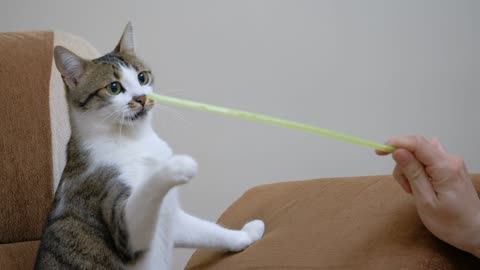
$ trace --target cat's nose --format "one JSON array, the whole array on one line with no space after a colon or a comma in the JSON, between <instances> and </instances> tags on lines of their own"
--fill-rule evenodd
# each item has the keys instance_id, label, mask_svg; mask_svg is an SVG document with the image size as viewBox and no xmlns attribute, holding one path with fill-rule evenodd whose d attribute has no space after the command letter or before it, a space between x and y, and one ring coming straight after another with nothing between
<instances>
[{"instance_id":1,"label":"cat's nose","mask_svg":"<svg viewBox=\"0 0 480 270\"><path fill-rule=\"evenodd\" d=\"M133 100L139 103L143 106L144 106L146 100L146 96L144 95L140 95L142 96L135 96L134 95Z\"/></svg>"}]
</instances>

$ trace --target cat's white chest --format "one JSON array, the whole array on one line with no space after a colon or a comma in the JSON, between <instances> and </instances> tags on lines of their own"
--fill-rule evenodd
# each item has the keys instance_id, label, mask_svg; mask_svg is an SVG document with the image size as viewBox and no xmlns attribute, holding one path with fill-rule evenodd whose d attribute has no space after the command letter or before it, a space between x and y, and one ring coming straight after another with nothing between
<instances>
[{"instance_id":1,"label":"cat's white chest","mask_svg":"<svg viewBox=\"0 0 480 270\"><path fill-rule=\"evenodd\" d=\"M133 188L150 176L153 171L155 171L156 167L160 166L172 155L172 151L166 143L154 134L149 134L135 140L125 138L113 140L103 140L100 138L92 145L90 153L91 163L94 167L101 166L114 166L120 173L120 179Z\"/></svg>"}]
</instances>

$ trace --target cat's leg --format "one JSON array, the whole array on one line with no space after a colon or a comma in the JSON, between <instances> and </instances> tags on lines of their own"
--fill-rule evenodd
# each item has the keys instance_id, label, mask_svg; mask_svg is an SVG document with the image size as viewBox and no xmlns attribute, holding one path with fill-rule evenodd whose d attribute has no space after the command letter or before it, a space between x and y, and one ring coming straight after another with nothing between
<instances>
[{"instance_id":1,"label":"cat's leg","mask_svg":"<svg viewBox=\"0 0 480 270\"><path fill-rule=\"evenodd\" d=\"M175 186L187 183L196 174L197 166L196 162L191 158L187 156L176 155L170 158L163 167L156 172L149 178L137 187L133 189L131 194L126 201L124 208L124 219L126 226L128 235L129 245L132 251L136 252L145 250L149 248L155 232L160 207L166 194Z\"/></svg>"},{"instance_id":2,"label":"cat's leg","mask_svg":"<svg viewBox=\"0 0 480 270\"><path fill-rule=\"evenodd\" d=\"M232 251L237 252L243 250L262 237L264 232L264 223L260 220L254 220L245 224L241 230L233 230L224 228L214 223L200 219L188 214L181 210L180 209L176 216L175 245L176 247L199 248L208 248Z\"/></svg>"},{"instance_id":3,"label":"cat's leg","mask_svg":"<svg viewBox=\"0 0 480 270\"><path fill-rule=\"evenodd\" d=\"M163 226L168 224L162 224L162 226L157 229L154 235L151 243L149 248L134 265L127 269L129 270L171 270L173 263L173 235L170 231L171 227L169 226Z\"/></svg>"}]
</instances>

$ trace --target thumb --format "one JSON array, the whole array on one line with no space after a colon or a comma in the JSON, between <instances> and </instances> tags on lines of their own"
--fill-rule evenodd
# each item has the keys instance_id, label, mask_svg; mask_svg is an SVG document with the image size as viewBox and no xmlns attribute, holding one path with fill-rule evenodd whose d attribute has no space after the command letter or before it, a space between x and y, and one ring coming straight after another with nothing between
<instances>
[{"instance_id":1,"label":"thumb","mask_svg":"<svg viewBox=\"0 0 480 270\"><path fill-rule=\"evenodd\" d=\"M411 152L405 149L399 149L394 151L393 158L397 163L399 168L403 174L408 180L412 189L413 194L417 202L420 201L432 203L435 198L435 193L432 185L426 172L423 164L419 162Z\"/></svg>"}]
</instances>

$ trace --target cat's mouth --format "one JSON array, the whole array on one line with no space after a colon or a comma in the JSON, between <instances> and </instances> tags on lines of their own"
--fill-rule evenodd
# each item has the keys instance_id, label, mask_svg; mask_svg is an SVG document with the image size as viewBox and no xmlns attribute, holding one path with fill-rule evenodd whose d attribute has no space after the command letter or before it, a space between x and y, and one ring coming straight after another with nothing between
<instances>
[{"instance_id":1,"label":"cat's mouth","mask_svg":"<svg viewBox=\"0 0 480 270\"><path fill-rule=\"evenodd\" d=\"M133 115L127 117L127 119L131 121L135 121L143 118L147 115L148 112L147 109L143 108L141 110L137 112Z\"/></svg>"}]
</instances>

